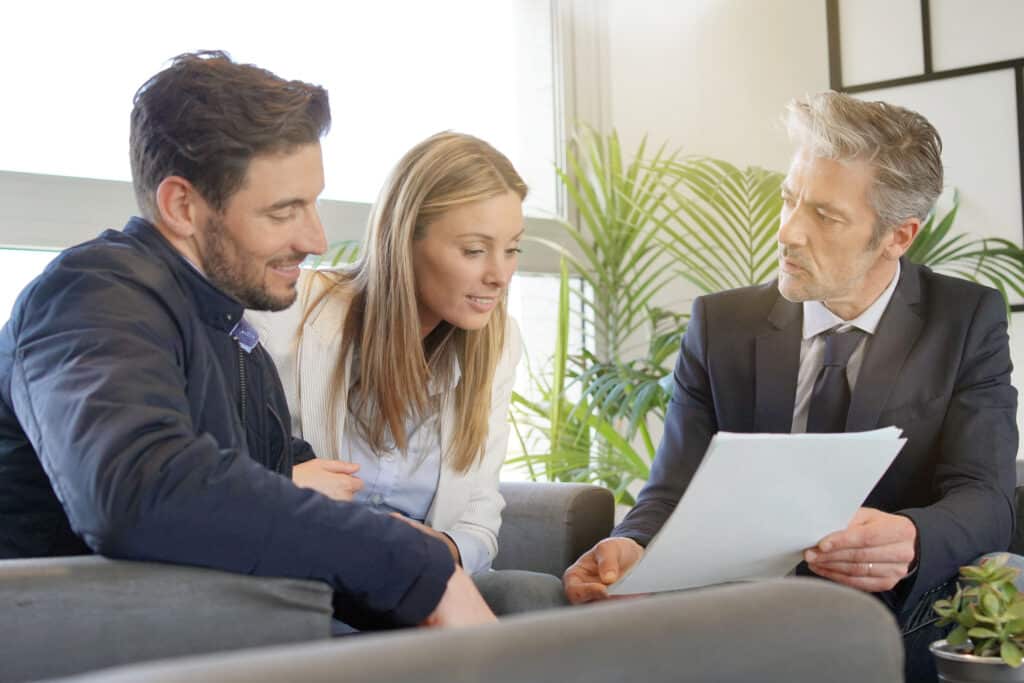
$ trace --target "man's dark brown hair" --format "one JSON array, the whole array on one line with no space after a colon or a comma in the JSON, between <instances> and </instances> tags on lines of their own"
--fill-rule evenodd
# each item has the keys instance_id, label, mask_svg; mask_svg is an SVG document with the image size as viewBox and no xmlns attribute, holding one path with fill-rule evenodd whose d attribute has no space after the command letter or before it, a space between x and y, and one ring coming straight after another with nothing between
<instances>
[{"instance_id":1,"label":"man's dark brown hair","mask_svg":"<svg viewBox=\"0 0 1024 683\"><path fill-rule=\"evenodd\" d=\"M299 81L288 81L254 65L234 63L224 51L205 51L178 55L169 67L149 79L136 93L131 118L130 151L134 190L142 214L151 220L156 217L155 192L162 179L177 175L189 181L215 210L223 210L227 200L241 187L252 157L288 151L297 146L317 142L330 128L329 98L324 88Z\"/></svg>"}]
</instances>

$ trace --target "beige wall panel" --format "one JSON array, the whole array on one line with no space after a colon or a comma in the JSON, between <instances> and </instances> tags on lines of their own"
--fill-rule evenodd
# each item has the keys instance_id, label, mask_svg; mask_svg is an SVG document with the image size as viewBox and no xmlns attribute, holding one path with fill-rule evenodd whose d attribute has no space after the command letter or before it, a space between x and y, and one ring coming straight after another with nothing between
<instances>
[{"instance_id":1,"label":"beige wall panel","mask_svg":"<svg viewBox=\"0 0 1024 683\"><path fill-rule=\"evenodd\" d=\"M1021 190L1014 75L1010 69L857 94L864 99L880 99L911 108L923 114L936 126L944 142L943 156L947 188L959 188L962 204L955 227L982 236L998 236L1022 243Z\"/></svg>"},{"instance_id":2,"label":"beige wall panel","mask_svg":"<svg viewBox=\"0 0 1024 683\"><path fill-rule=\"evenodd\" d=\"M843 87L923 74L924 66L920 0L839 0L840 45Z\"/></svg>"},{"instance_id":3,"label":"beige wall panel","mask_svg":"<svg viewBox=\"0 0 1024 683\"><path fill-rule=\"evenodd\" d=\"M1020 0L931 0L931 25L933 52L933 66L935 70L945 70L1013 59L1024 58L1024 3Z\"/></svg>"}]
</instances>

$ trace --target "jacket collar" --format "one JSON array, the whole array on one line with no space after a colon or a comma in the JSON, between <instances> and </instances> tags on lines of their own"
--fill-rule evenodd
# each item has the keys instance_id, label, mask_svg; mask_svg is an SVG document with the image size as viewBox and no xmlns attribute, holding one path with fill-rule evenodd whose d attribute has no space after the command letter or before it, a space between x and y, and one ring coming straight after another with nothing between
<instances>
[{"instance_id":1,"label":"jacket collar","mask_svg":"<svg viewBox=\"0 0 1024 683\"><path fill-rule=\"evenodd\" d=\"M212 284L207 278L170 244L152 223L140 217L132 217L124 228L123 232L139 241L170 268L178 281L182 283L203 322L215 328L229 333L243 316L244 308L241 303Z\"/></svg>"}]
</instances>

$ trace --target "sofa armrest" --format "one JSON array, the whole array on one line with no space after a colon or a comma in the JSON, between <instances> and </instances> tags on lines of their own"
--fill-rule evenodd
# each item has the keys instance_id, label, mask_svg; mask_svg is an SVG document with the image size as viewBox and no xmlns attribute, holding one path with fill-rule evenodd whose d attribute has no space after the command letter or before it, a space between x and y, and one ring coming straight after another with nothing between
<instances>
[{"instance_id":1,"label":"sofa armrest","mask_svg":"<svg viewBox=\"0 0 1024 683\"><path fill-rule=\"evenodd\" d=\"M4 681L17 681L64 675L138 661L249 647L281 644L330 637L331 591L327 584L303 580L255 577L185 566L111 560L96 556L0 560L0 651Z\"/></svg>"},{"instance_id":2,"label":"sofa armrest","mask_svg":"<svg viewBox=\"0 0 1024 683\"><path fill-rule=\"evenodd\" d=\"M613 526L614 500L612 493L605 488L588 484L533 482L502 482L500 490L506 502L498 543L499 551L492 566L496 569L517 569L544 572L560 577L566 568L595 543L609 534Z\"/></svg>"}]
</instances>

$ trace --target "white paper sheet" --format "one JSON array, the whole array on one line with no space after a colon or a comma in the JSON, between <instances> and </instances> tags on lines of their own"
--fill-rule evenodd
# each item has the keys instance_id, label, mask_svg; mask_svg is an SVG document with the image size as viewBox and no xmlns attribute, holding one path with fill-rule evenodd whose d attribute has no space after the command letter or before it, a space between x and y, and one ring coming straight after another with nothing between
<instances>
[{"instance_id":1,"label":"white paper sheet","mask_svg":"<svg viewBox=\"0 0 1024 683\"><path fill-rule=\"evenodd\" d=\"M648 546L643 557L627 575L609 587L609 593L618 595L682 589L726 582L784 576L802 560L802 550L812 546L829 533L845 528L906 441L896 426L866 432L827 434L741 434L722 432L715 435L702 462L672 515Z\"/></svg>"}]
</instances>

